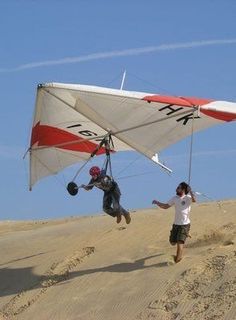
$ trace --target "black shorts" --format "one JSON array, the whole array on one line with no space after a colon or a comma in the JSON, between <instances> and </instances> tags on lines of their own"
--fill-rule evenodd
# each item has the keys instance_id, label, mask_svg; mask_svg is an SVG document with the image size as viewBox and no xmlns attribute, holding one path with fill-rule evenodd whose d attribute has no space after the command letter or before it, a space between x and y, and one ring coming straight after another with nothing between
<instances>
[{"instance_id":1,"label":"black shorts","mask_svg":"<svg viewBox=\"0 0 236 320\"><path fill-rule=\"evenodd\" d=\"M177 225L173 224L172 229L170 232L170 235L169 240L171 244L179 242L184 243L185 243L187 237L188 237L190 229L190 224L184 225Z\"/></svg>"}]
</instances>

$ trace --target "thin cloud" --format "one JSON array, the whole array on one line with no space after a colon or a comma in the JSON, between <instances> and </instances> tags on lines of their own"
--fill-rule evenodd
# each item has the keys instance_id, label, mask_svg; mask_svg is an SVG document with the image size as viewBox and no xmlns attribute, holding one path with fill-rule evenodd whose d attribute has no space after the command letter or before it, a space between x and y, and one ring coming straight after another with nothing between
<instances>
[{"instance_id":1,"label":"thin cloud","mask_svg":"<svg viewBox=\"0 0 236 320\"><path fill-rule=\"evenodd\" d=\"M236 38L231 39L223 39L209 40L186 42L182 43L164 44L157 46L151 46L145 47L120 50L94 53L86 55L79 56L73 57L67 57L60 59L34 62L23 64L13 68L1 68L0 71L1 73L6 72L15 72L30 69L50 66L68 64L76 63L80 63L88 61L105 59L117 57L132 56L146 54L155 52L176 50L181 49L189 49L208 46L223 45L227 45L236 44Z\"/></svg>"}]
</instances>

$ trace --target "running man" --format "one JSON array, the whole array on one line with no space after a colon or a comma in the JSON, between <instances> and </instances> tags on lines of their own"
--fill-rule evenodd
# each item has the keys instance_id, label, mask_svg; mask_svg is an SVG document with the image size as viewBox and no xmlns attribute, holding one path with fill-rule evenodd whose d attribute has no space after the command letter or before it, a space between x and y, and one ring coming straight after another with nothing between
<instances>
[{"instance_id":1,"label":"running man","mask_svg":"<svg viewBox=\"0 0 236 320\"><path fill-rule=\"evenodd\" d=\"M183 249L186 239L189 235L190 227L190 219L189 217L191 209L191 203L196 201L195 197L192 191L190 186L185 182L181 182L178 186L176 190L176 195L170 199L167 203L163 203L153 199L152 203L158 206L163 209L167 209L175 205L175 216L174 223L170 232L169 240L171 245L177 245L177 250L176 255L174 259L177 264L182 259L183 255Z\"/></svg>"}]
</instances>

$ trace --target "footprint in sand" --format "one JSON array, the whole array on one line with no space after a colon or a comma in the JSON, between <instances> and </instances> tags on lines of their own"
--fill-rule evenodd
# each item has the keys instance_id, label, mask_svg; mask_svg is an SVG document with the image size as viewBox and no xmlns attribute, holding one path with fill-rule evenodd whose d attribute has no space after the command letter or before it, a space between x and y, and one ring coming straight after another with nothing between
<instances>
[{"instance_id":1,"label":"footprint in sand","mask_svg":"<svg viewBox=\"0 0 236 320\"><path fill-rule=\"evenodd\" d=\"M126 230L127 228L125 226L121 226L116 229L119 231Z\"/></svg>"},{"instance_id":2,"label":"footprint in sand","mask_svg":"<svg viewBox=\"0 0 236 320\"><path fill-rule=\"evenodd\" d=\"M160 304L160 300L153 300L155 301L151 301L148 306L148 309L159 309L164 310L164 309L161 303Z\"/></svg>"},{"instance_id":3,"label":"footprint in sand","mask_svg":"<svg viewBox=\"0 0 236 320\"><path fill-rule=\"evenodd\" d=\"M235 244L235 242L231 240L228 240L223 243L223 246L220 247L226 247L231 246Z\"/></svg>"}]
</instances>

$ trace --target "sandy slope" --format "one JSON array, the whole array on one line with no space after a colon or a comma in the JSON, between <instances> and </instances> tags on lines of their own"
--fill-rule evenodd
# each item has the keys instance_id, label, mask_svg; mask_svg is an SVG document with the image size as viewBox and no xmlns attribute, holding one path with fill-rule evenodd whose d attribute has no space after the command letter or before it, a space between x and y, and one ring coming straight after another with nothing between
<instances>
[{"instance_id":1,"label":"sandy slope","mask_svg":"<svg viewBox=\"0 0 236 320\"><path fill-rule=\"evenodd\" d=\"M173 210L150 209L133 213L131 225L126 226L124 222L117 226L112 218L106 216L86 217L44 222L0 222L0 318L32 320L62 319L71 320L123 320L165 319L190 320L219 319L236 320L236 201L227 201L222 204L222 210L214 203L194 205L192 212L192 239L188 240L185 257L179 264L175 265L172 256L176 251L168 243L169 230L173 217Z\"/></svg>"}]
</instances>

